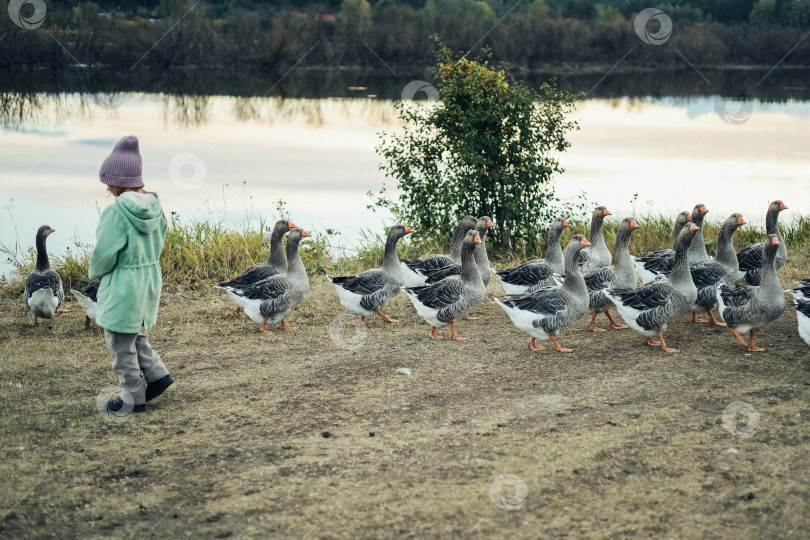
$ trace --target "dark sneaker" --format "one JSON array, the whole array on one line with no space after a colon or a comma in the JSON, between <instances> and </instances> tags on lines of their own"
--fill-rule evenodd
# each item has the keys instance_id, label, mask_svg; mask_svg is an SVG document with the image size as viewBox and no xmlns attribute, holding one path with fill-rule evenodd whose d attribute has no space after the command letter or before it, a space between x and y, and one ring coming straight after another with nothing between
<instances>
[{"instance_id":1,"label":"dark sneaker","mask_svg":"<svg viewBox=\"0 0 810 540\"><path fill-rule=\"evenodd\" d=\"M125 404L122 398L115 398L117 399L107 401L106 406L107 411L113 413L118 413L123 408ZM145 404L138 405L134 405L131 413L139 413L146 412Z\"/></svg>"},{"instance_id":2,"label":"dark sneaker","mask_svg":"<svg viewBox=\"0 0 810 540\"><path fill-rule=\"evenodd\" d=\"M160 395L174 382L170 375L166 375L160 379L147 384L145 392L145 399L147 402L158 397Z\"/></svg>"}]
</instances>

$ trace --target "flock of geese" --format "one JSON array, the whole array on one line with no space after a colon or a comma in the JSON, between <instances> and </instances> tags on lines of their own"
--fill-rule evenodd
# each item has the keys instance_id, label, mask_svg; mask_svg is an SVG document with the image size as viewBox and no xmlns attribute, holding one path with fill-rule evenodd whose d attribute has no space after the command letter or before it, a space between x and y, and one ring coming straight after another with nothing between
<instances>
[{"instance_id":1,"label":"flock of geese","mask_svg":"<svg viewBox=\"0 0 810 540\"><path fill-rule=\"evenodd\" d=\"M399 260L396 243L414 230L400 223L389 228L382 266L351 276L326 276L334 286L341 305L367 323L374 314L391 323L398 322L381 311L399 291L405 292L419 315L430 325L429 337L439 340L438 328L449 327L453 340L465 340L457 333L454 323L461 318L474 319L469 314L484 301L486 287L493 274L499 279L507 295L493 300L504 310L515 326L531 336L530 349L543 350L538 341L550 341L558 352L571 352L556 341L561 330L591 312L590 331L606 332L596 326L597 315L604 313L613 329L631 328L644 336L646 343L671 354L678 350L667 346L663 335L671 318L691 312L693 321L725 326L749 351L763 351L753 343L756 331L779 317L786 308L784 293L790 293L797 308L800 337L810 345L810 280L798 281L799 288L783 291L776 273L786 262L787 252L778 228L778 214L788 207L779 200L770 203L766 216L766 240L736 251L732 242L735 230L746 223L740 213L731 214L720 227L715 258L707 254L701 226L708 211L705 205L697 204L691 212L681 212L675 221L673 247L638 257L630 256L629 247L632 232L639 227L634 219L624 217L616 234L615 265L602 233L603 220L612 213L599 205L592 215L590 241L580 234L572 235L563 252L560 239L569 222L562 218L555 219L549 231L545 257L525 262L514 268L491 270L484 240L493 223L490 217L463 216L456 229L451 254L437 254L414 260ZM279 220L272 230L268 260L252 266L233 280L215 286L229 295L237 317L248 316L265 333L268 325L281 324L284 330L296 330L284 320L306 297L310 282L299 253L299 242L311 235L287 220ZM37 262L26 282L24 304L39 318L49 318L59 312L65 297L60 276L50 268L45 239L55 230L43 225L36 236ZM98 279L83 289L71 291L86 314L86 327L95 316ZM626 324L617 323L609 311L614 307ZM713 310L716 305L722 322L716 320ZM698 318L700 312L708 314L708 321Z\"/></svg>"}]
</instances>

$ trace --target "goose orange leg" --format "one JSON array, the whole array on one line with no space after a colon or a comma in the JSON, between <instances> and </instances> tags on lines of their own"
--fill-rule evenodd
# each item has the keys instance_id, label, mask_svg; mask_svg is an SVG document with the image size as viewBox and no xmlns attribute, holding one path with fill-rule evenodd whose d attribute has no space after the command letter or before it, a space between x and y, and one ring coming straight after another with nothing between
<instances>
[{"instance_id":1,"label":"goose orange leg","mask_svg":"<svg viewBox=\"0 0 810 540\"><path fill-rule=\"evenodd\" d=\"M692 312L692 322L697 323L704 323L709 322L708 320L700 319L698 317L696 312Z\"/></svg>"},{"instance_id":2,"label":"goose orange leg","mask_svg":"<svg viewBox=\"0 0 810 540\"><path fill-rule=\"evenodd\" d=\"M287 324L283 319L282 322L282 328L286 331L295 331L297 327L287 325Z\"/></svg>"},{"instance_id":3,"label":"goose orange leg","mask_svg":"<svg viewBox=\"0 0 810 540\"><path fill-rule=\"evenodd\" d=\"M606 330L601 328L596 327L595 324L597 313L593 311L591 321L589 326L589 330L596 332L606 332Z\"/></svg>"},{"instance_id":4,"label":"goose orange leg","mask_svg":"<svg viewBox=\"0 0 810 540\"><path fill-rule=\"evenodd\" d=\"M265 333L269 333L270 332L266 327L268 317L264 317L263 321L259 328L260 331Z\"/></svg>"},{"instance_id":5,"label":"goose orange leg","mask_svg":"<svg viewBox=\"0 0 810 540\"><path fill-rule=\"evenodd\" d=\"M726 327L726 324L718 321L715 317L712 310L711 309L707 310L707 311L709 318L709 322L713 325L720 327Z\"/></svg>"},{"instance_id":6,"label":"goose orange leg","mask_svg":"<svg viewBox=\"0 0 810 540\"><path fill-rule=\"evenodd\" d=\"M442 338L442 336L437 335L436 332L437 328L434 326L432 326L430 330L430 337L435 340L443 339Z\"/></svg>"},{"instance_id":7,"label":"goose orange leg","mask_svg":"<svg viewBox=\"0 0 810 540\"><path fill-rule=\"evenodd\" d=\"M645 341L648 345L655 347L657 347L661 345L661 342L656 340L654 340L650 337L647 337Z\"/></svg>"},{"instance_id":8,"label":"goose orange leg","mask_svg":"<svg viewBox=\"0 0 810 540\"><path fill-rule=\"evenodd\" d=\"M567 353L573 352L573 349L564 348L560 346L556 339L556 335L552 335L551 334L550 339L554 346L556 351L560 352Z\"/></svg>"},{"instance_id":9,"label":"goose orange leg","mask_svg":"<svg viewBox=\"0 0 810 540\"><path fill-rule=\"evenodd\" d=\"M91 320L89 316L86 316L85 327L87 329L89 329L90 328Z\"/></svg>"},{"instance_id":10,"label":"goose orange leg","mask_svg":"<svg viewBox=\"0 0 810 540\"><path fill-rule=\"evenodd\" d=\"M611 324L611 328L616 329L625 329L629 328L629 326L622 324L618 323L611 315L609 311L605 311L605 314L609 320Z\"/></svg>"},{"instance_id":11,"label":"goose orange leg","mask_svg":"<svg viewBox=\"0 0 810 540\"><path fill-rule=\"evenodd\" d=\"M530 341L529 346L530 349L535 351L544 350L545 347L541 345L536 345L536 340L533 336Z\"/></svg>"},{"instance_id":12,"label":"goose orange leg","mask_svg":"<svg viewBox=\"0 0 810 540\"><path fill-rule=\"evenodd\" d=\"M730 327L727 327L729 331L733 334L740 344L747 347L748 345L743 339L741 335Z\"/></svg>"},{"instance_id":13,"label":"goose orange leg","mask_svg":"<svg viewBox=\"0 0 810 540\"><path fill-rule=\"evenodd\" d=\"M463 319L468 320L477 320L480 318L478 317L471 317L471 316L467 314L468 315L464 315Z\"/></svg>"},{"instance_id":14,"label":"goose orange leg","mask_svg":"<svg viewBox=\"0 0 810 540\"><path fill-rule=\"evenodd\" d=\"M39 325L38 318L35 314L34 321L34 325L37 326Z\"/></svg>"},{"instance_id":15,"label":"goose orange leg","mask_svg":"<svg viewBox=\"0 0 810 540\"><path fill-rule=\"evenodd\" d=\"M450 322L449 327L451 331L451 335L452 339L456 341L461 341L466 340L469 338L465 338L458 335L455 330L454 325L455 324L451 323Z\"/></svg>"},{"instance_id":16,"label":"goose orange leg","mask_svg":"<svg viewBox=\"0 0 810 540\"><path fill-rule=\"evenodd\" d=\"M765 350L764 348L756 347L754 343L755 330L751 330L749 336L750 334L750 341L748 346L748 350L754 352L761 352Z\"/></svg>"},{"instance_id":17,"label":"goose orange leg","mask_svg":"<svg viewBox=\"0 0 810 540\"><path fill-rule=\"evenodd\" d=\"M70 313L71 311L72 310L57 309L55 313L59 314Z\"/></svg>"},{"instance_id":18,"label":"goose orange leg","mask_svg":"<svg viewBox=\"0 0 810 540\"><path fill-rule=\"evenodd\" d=\"M376 313L378 315L386 321L390 323L398 323L401 321L393 319L388 316L384 314L379 310L377 310Z\"/></svg>"},{"instance_id":19,"label":"goose orange leg","mask_svg":"<svg viewBox=\"0 0 810 540\"><path fill-rule=\"evenodd\" d=\"M366 318L365 316L361 316L361 322L363 322L365 324L370 324L371 321Z\"/></svg>"},{"instance_id":20,"label":"goose orange leg","mask_svg":"<svg viewBox=\"0 0 810 540\"><path fill-rule=\"evenodd\" d=\"M662 350L667 353L675 353L679 352L678 349L671 348L667 346L664 340L662 332L659 332L658 335L661 345Z\"/></svg>"},{"instance_id":21,"label":"goose orange leg","mask_svg":"<svg viewBox=\"0 0 810 540\"><path fill-rule=\"evenodd\" d=\"M237 318L241 319L242 318L241 309L242 308L237 307L234 312Z\"/></svg>"}]
</instances>

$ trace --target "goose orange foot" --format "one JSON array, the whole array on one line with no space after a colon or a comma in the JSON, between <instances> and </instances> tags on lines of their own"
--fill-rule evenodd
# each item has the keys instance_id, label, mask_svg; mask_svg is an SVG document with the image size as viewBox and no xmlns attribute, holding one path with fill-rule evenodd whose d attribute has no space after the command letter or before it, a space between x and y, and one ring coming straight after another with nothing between
<instances>
[{"instance_id":1,"label":"goose orange foot","mask_svg":"<svg viewBox=\"0 0 810 540\"><path fill-rule=\"evenodd\" d=\"M755 331L751 330L749 336L750 334L750 341L748 346L748 350L754 352L762 352L766 349L758 347L757 348L754 344L754 339Z\"/></svg>"},{"instance_id":2,"label":"goose orange foot","mask_svg":"<svg viewBox=\"0 0 810 540\"><path fill-rule=\"evenodd\" d=\"M661 347L663 351L670 354L679 352L679 350L677 349L671 348L667 346L664 340L662 332L658 332L658 339L659 337Z\"/></svg>"},{"instance_id":3,"label":"goose orange foot","mask_svg":"<svg viewBox=\"0 0 810 540\"><path fill-rule=\"evenodd\" d=\"M720 327L725 327L728 326L724 323L718 321L715 317L712 311L713 310L707 310L707 311L709 318L709 322L713 325Z\"/></svg>"},{"instance_id":4,"label":"goose orange foot","mask_svg":"<svg viewBox=\"0 0 810 540\"><path fill-rule=\"evenodd\" d=\"M378 315L384 320L390 323L398 323L401 321L393 319L388 316L384 314L379 310L377 310L376 313Z\"/></svg>"},{"instance_id":5,"label":"goose orange foot","mask_svg":"<svg viewBox=\"0 0 810 540\"><path fill-rule=\"evenodd\" d=\"M595 326L596 316L597 318L597 314L598 313L594 312L592 314L592 318L589 326L588 327L589 330L596 332L606 332L606 329L599 328Z\"/></svg>"},{"instance_id":6,"label":"goose orange foot","mask_svg":"<svg viewBox=\"0 0 810 540\"><path fill-rule=\"evenodd\" d=\"M468 320L477 320L480 318L478 317L472 317L469 315L464 315L463 319Z\"/></svg>"},{"instance_id":7,"label":"goose orange foot","mask_svg":"<svg viewBox=\"0 0 810 540\"><path fill-rule=\"evenodd\" d=\"M627 329L630 327L627 325L618 323L611 315L609 311L606 311L605 313L611 324L611 328L618 330L621 329Z\"/></svg>"},{"instance_id":8,"label":"goose orange foot","mask_svg":"<svg viewBox=\"0 0 810 540\"><path fill-rule=\"evenodd\" d=\"M556 351L560 352L567 353L573 352L573 349L564 348L560 346L556 339L556 335L552 335L551 334L550 339L554 346Z\"/></svg>"},{"instance_id":9,"label":"goose orange foot","mask_svg":"<svg viewBox=\"0 0 810 540\"><path fill-rule=\"evenodd\" d=\"M361 316L361 322L363 322L365 324L369 324L372 322L365 317L366 316Z\"/></svg>"},{"instance_id":10,"label":"goose orange foot","mask_svg":"<svg viewBox=\"0 0 810 540\"><path fill-rule=\"evenodd\" d=\"M287 324L283 319L282 322L282 328L286 331L295 331L297 327L287 325Z\"/></svg>"},{"instance_id":11,"label":"goose orange foot","mask_svg":"<svg viewBox=\"0 0 810 540\"><path fill-rule=\"evenodd\" d=\"M241 319L242 317L241 310L242 309L237 307L234 312L234 313L236 316L236 317Z\"/></svg>"},{"instance_id":12,"label":"goose orange foot","mask_svg":"<svg viewBox=\"0 0 810 540\"><path fill-rule=\"evenodd\" d=\"M451 323L449 325L451 332L452 339L456 341L461 341L466 340L469 338L465 338L458 335L455 330L454 325L455 324Z\"/></svg>"},{"instance_id":13,"label":"goose orange foot","mask_svg":"<svg viewBox=\"0 0 810 540\"><path fill-rule=\"evenodd\" d=\"M436 332L437 328L434 326L432 326L429 333L431 338L435 340L443 339L442 338L442 336L437 335Z\"/></svg>"},{"instance_id":14,"label":"goose orange foot","mask_svg":"<svg viewBox=\"0 0 810 540\"><path fill-rule=\"evenodd\" d=\"M703 319L699 319L696 312L692 312L692 322L695 323L706 323L710 321Z\"/></svg>"},{"instance_id":15,"label":"goose orange foot","mask_svg":"<svg viewBox=\"0 0 810 540\"><path fill-rule=\"evenodd\" d=\"M741 335L730 327L727 327L728 329L735 337L740 344L747 347L748 345L744 340Z\"/></svg>"},{"instance_id":16,"label":"goose orange foot","mask_svg":"<svg viewBox=\"0 0 810 540\"><path fill-rule=\"evenodd\" d=\"M536 340L536 338L532 337L529 344L529 348L532 350L537 351L543 350L546 348L545 347L541 345L537 345Z\"/></svg>"},{"instance_id":17,"label":"goose orange foot","mask_svg":"<svg viewBox=\"0 0 810 540\"><path fill-rule=\"evenodd\" d=\"M60 314L69 313L72 311L70 310L59 309L58 311L57 309L55 313Z\"/></svg>"},{"instance_id":18,"label":"goose orange foot","mask_svg":"<svg viewBox=\"0 0 810 540\"><path fill-rule=\"evenodd\" d=\"M661 342L659 341L653 340L651 337L647 337L645 341L648 345L655 347L657 347L661 345Z\"/></svg>"}]
</instances>

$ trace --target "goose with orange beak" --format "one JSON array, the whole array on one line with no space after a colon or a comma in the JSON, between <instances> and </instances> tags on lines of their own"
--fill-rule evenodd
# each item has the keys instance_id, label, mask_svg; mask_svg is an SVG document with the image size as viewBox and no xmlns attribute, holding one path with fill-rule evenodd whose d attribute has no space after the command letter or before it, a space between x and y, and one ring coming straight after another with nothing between
<instances>
[{"instance_id":1,"label":"goose with orange beak","mask_svg":"<svg viewBox=\"0 0 810 540\"><path fill-rule=\"evenodd\" d=\"M283 236L297 226L287 220L278 220L274 226L270 240L270 251L267 261L258 263L248 268L239 276L233 280L214 286L225 291L236 306L235 315L241 319L243 306L242 297L235 292L249 287L269 277L287 272L288 261L283 242Z\"/></svg>"},{"instance_id":2,"label":"goose with orange beak","mask_svg":"<svg viewBox=\"0 0 810 540\"><path fill-rule=\"evenodd\" d=\"M450 326L452 340L461 341L467 339L458 335L454 326L455 319L466 315L482 303L485 293L485 287L474 257L475 248L482 243L479 233L475 229L468 231L463 242L461 254L462 265L460 276L451 276L422 287L403 287L419 315L431 326L430 337L437 340L442 338L435 332L438 328Z\"/></svg>"},{"instance_id":3,"label":"goose with orange beak","mask_svg":"<svg viewBox=\"0 0 810 540\"><path fill-rule=\"evenodd\" d=\"M776 273L776 259L781 242L777 235L771 234L764 243L760 284L756 286L733 288L724 283L718 284L716 288L716 296L719 307L719 312L730 332L734 335L738 342L752 351L761 352L763 348L756 347L754 342L755 332L767 324L777 319L785 310L786 303L779 279ZM745 344L741 334L749 333L749 343Z\"/></svg>"},{"instance_id":4,"label":"goose with orange beak","mask_svg":"<svg viewBox=\"0 0 810 540\"><path fill-rule=\"evenodd\" d=\"M667 346L664 340L663 333L666 329L669 320L691 310L697 298L697 290L691 276L688 260L688 249L699 230L697 226L691 223L680 232L676 245L674 266L669 278L660 278L635 289L604 289L604 293L614 304L625 322L632 328L646 337L646 343L652 346L660 346L666 353L675 353L679 350Z\"/></svg>"},{"instance_id":5,"label":"goose with orange beak","mask_svg":"<svg viewBox=\"0 0 810 540\"><path fill-rule=\"evenodd\" d=\"M558 352L570 352L574 350L561 347L556 338L560 330L578 320L586 313L589 303L588 290L577 262L580 251L592 244L581 235L577 234L573 236L567 245L564 256L566 276L561 287L542 287L527 293L493 299L507 314L515 326L531 336L529 347L533 350L543 350L543 346L536 343L537 339L551 341Z\"/></svg>"},{"instance_id":6,"label":"goose with orange beak","mask_svg":"<svg viewBox=\"0 0 810 540\"><path fill-rule=\"evenodd\" d=\"M499 270L493 270L500 280L505 294L522 294L534 287L541 287L559 285L562 281L562 275L565 271L563 254L560 242L563 231L570 226L567 219L559 217L553 221L548 233L546 255L545 257L527 261L511 269Z\"/></svg>"},{"instance_id":7,"label":"goose with orange beak","mask_svg":"<svg viewBox=\"0 0 810 540\"><path fill-rule=\"evenodd\" d=\"M487 286L491 275L491 271L485 243L487 231L495 225L489 216L483 216L477 220L476 226L474 228L479 234L481 242L475 245L473 255L475 263L478 268L485 286ZM426 277L426 284L434 283L451 276L457 276L461 274L462 264L460 260L458 263L435 269L427 270L423 273Z\"/></svg>"},{"instance_id":8,"label":"goose with orange beak","mask_svg":"<svg viewBox=\"0 0 810 540\"><path fill-rule=\"evenodd\" d=\"M592 313L589 329L596 332L604 332L605 330L595 326L596 316L602 312L606 315L613 329L627 329L627 325L620 324L614 320L609 311L611 304L610 300L603 294L603 289L607 288L620 289L635 289L638 280L633 261L628 249L632 231L640 227L635 220L629 217L624 219L620 225L616 235L615 252L616 265L604 267L585 275L585 281L589 294L589 307Z\"/></svg>"},{"instance_id":9,"label":"goose with orange beak","mask_svg":"<svg viewBox=\"0 0 810 540\"><path fill-rule=\"evenodd\" d=\"M748 285L759 285L761 276L764 243L750 245L740 250L737 254L739 269L736 283L741 286ZM789 208L780 200L775 200L769 205L766 215L766 234L776 236L780 242L775 257L775 267L778 271L786 263L787 252L785 244L778 227L778 219L780 212Z\"/></svg>"},{"instance_id":10,"label":"goose with orange beak","mask_svg":"<svg viewBox=\"0 0 810 540\"><path fill-rule=\"evenodd\" d=\"M579 264L584 274L588 273L611 264L612 258L604 238L603 231L603 223L605 218L612 213L604 206L597 206L592 216L590 235L590 242L591 246L581 251L579 257Z\"/></svg>"},{"instance_id":11,"label":"goose with orange beak","mask_svg":"<svg viewBox=\"0 0 810 540\"><path fill-rule=\"evenodd\" d=\"M643 257L634 257L634 261L637 273L642 283L646 284L660 277L661 273L667 275L671 272L674 263L675 247L680 232L692 219L690 212L686 211L682 211L677 216L674 224L673 237L673 248L656 250Z\"/></svg>"},{"instance_id":12,"label":"goose with orange beak","mask_svg":"<svg viewBox=\"0 0 810 540\"><path fill-rule=\"evenodd\" d=\"M338 277L326 276L335 286L341 305L348 310L361 316L361 320L364 324L370 322L367 318L377 314L384 320L391 323L400 322L384 314L380 309L399 292L404 280L403 273L397 253L397 244L400 239L416 231L406 226L400 224L391 226L386 243L382 268L369 270L353 276Z\"/></svg>"},{"instance_id":13,"label":"goose with orange beak","mask_svg":"<svg viewBox=\"0 0 810 540\"><path fill-rule=\"evenodd\" d=\"M39 325L38 318L51 319L55 313L66 313L70 311L59 309L64 300L64 291L61 278L57 272L51 269L46 247L46 238L56 230L47 225L43 225L38 230L36 237L36 248L37 256L35 268L27 277L23 296L24 305L34 314L34 325Z\"/></svg>"},{"instance_id":14,"label":"goose with orange beak","mask_svg":"<svg viewBox=\"0 0 810 540\"><path fill-rule=\"evenodd\" d=\"M259 331L267 332L267 324L274 325L280 323L285 331L294 331L295 327L288 326L285 320L292 310L303 301L309 289L309 284L306 270L299 253L299 244L301 240L312 235L295 226L289 233L286 248L287 271L283 274L275 275L241 289L234 290L234 294L238 297L246 315L260 326Z\"/></svg>"},{"instance_id":15,"label":"goose with orange beak","mask_svg":"<svg viewBox=\"0 0 810 540\"><path fill-rule=\"evenodd\" d=\"M705 240L703 234L703 223L706 215L709 211L704 204L698 202L693 209L691 216L691 222L699 228L698 232L688 251L689 264L693 264L711 259L707 252L705 244Z\"/></svg>"}]
</instances>

